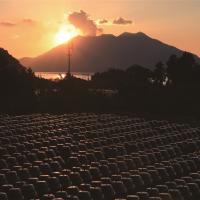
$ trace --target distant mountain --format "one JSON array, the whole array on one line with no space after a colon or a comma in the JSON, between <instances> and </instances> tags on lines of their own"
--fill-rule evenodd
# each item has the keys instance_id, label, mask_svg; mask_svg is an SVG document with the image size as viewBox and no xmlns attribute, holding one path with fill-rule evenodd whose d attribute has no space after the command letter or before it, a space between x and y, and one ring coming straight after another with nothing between
<instances>
[{"instance_id":1,"label":"distant mountain","mask_svg":"<svg viewBox=\"0 0 200 200\"><path fill-rule=\"evenodd\" d=\"M106 70L109 68L119 68L124 69L134 64L138 64L148 68L152 69L158 61L166 62L171 54L175 54L179 56L183 53L181 50L169 45L163 43L157 40L152 38L141 32L135 33L126 33L116 36L110 34L106 34L99 36L79 36L73 39L74 48L72 58L72 71L77 72L101 72ZM35 71L67 71L67 44L63 44L56 47L44 54L34 58L23 58L19 61L25 66L30 67ZM200 61L200 59L196 56L196 60Z\"/></svg>"}]
</instances>

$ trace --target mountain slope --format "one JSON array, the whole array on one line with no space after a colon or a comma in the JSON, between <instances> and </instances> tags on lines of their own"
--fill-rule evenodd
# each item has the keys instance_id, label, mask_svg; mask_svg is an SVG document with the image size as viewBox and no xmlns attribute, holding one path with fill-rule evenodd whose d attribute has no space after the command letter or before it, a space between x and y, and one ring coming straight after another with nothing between
<instances>
[{"instance_id":1,"label":"mountain slope","mask_svg":"<svg viewBox=\"0 0 200 200\"><path fill-rule=\"evenodd\" d=\"M22 66L22 65L18 60L8 53L8 51L0 47L0 71L2 72L4 70L10 70L14 71L15 70L16 72L20 72L26 70L26 68Z\"/></svg>"},{"instance_id":2,"label":"mountain slope","mask_svg":"<svg viewBox=\"0 0 200 200\"><path fill-rule=\"evenodd\" d=\"M108 34L99 36L89 36L85 37L79 36L73 39L74 48L72 58L72 71L77 72L99 72L107 70L109 68L119 68L123 69L128 67L134 64L138 64L152 69L158 61L166 62L171 54L175 54L179 56L182 54L182 51L172 46L163 43L157 40L153 39L141 32L137 33L124 33L117 37L113 35ZM67 44L63 44L53 49L42 55L35 58L24 58L19 61L24 65L30 67L35 71L67 71Z\"/></svg>"}]
</instances>

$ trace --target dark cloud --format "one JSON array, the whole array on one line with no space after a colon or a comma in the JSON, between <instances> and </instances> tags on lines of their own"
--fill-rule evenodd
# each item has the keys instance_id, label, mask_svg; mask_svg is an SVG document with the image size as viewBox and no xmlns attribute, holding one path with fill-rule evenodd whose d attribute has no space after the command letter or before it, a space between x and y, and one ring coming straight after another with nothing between
<instances>
[{"instance_id":1,"label":"dark cloud","mask_svg":"<svg viewBox=\"0 0 200 200\"><path fill-rule=\"evenodd\" d=\"M71 13L68 17L69 22L82 31L84 35L88 35L92 36L99 35L97 34L102 33L102 29L98 28L95 22L91 19L90 18L88 14L82 10L79 11L81 12L75 12Z\"/></svg>"},{"instance_id":2,"label":"dark cloud","mask_svg":"<svg viewBox=\"0 0 200 200\"><path fill-rule=\"evenodd\" d=\"M15 23L7 22L0 22L0 26L11 27L16 26L16 24Z\"/></svg>"},{"instance_id":3,"label":"dark cloud","mask_svg":"<svg viewBox=\"0 0 200 200\"><path fill-rule=\"evenodd\" d=\"M107 24L108 22L108 20L104 19L103 19L99 21L99 24Z\"/></svg>"},{"instance_id":4,"label":"dark cloud","mask_svg":"<svg viewBox=\"0 0 200 200\"><path fill-rule=\"evenodd\" d=\"M122 25L126 25L134 23L131 21L133 20L128 20L121 17L113 21L113 24Z\"/></svg>"},{"instance_id":5,"label":"dark cloud","mask_svg":"<svg viewBox=\"0 0 200 200\"><path fill-rule=\"evenodd\" d=\"M33 20L28 18L26 18L22 20L22 23L28 25L35 25L36 23L37 22Z\"/></svg>"}]
</instances>

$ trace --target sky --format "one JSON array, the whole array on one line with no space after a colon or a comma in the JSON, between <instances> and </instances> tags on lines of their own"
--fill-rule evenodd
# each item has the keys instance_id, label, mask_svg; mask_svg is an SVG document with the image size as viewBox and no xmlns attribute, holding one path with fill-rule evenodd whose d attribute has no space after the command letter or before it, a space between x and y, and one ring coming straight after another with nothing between
<instances>
[{"instance_id":1,"label":"sky","mask_svg":"<svg viewBox=\"0 0 200 200\"><path fill-rule=\"evenodd\" d=\"M27 57L35 57L45 52L69 39L74 36L79 35L90 35L111 34L118 35L124 32L143 32L153 38L160 40L165 43L175 46L183 50L192 52L200 56L200 27L199 23L200 19L200 0L0 0L0 47L6 49L14 56L18 58Z\"/></svg>"}]
</instances>

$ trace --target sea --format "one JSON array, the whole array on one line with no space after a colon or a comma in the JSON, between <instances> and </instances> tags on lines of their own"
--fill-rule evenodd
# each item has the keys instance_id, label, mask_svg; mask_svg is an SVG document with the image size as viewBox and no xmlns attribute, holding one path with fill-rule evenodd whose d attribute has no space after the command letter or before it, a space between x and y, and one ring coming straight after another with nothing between
<instances>
[{"instance_id":1,"label":"sea","mask_svg":"<svg viewBox=\"0 0 200 200\"><path fill-rule=\"evenodd\" d=\"M38 78L39 77L50 80L57 80L62 79L66 76L66 72L35 72L35 74ZM74 77L89 81L94 73L86 72L88 73L78 72L73 72L71 73Z\"/></svg>"}]
</instances>

